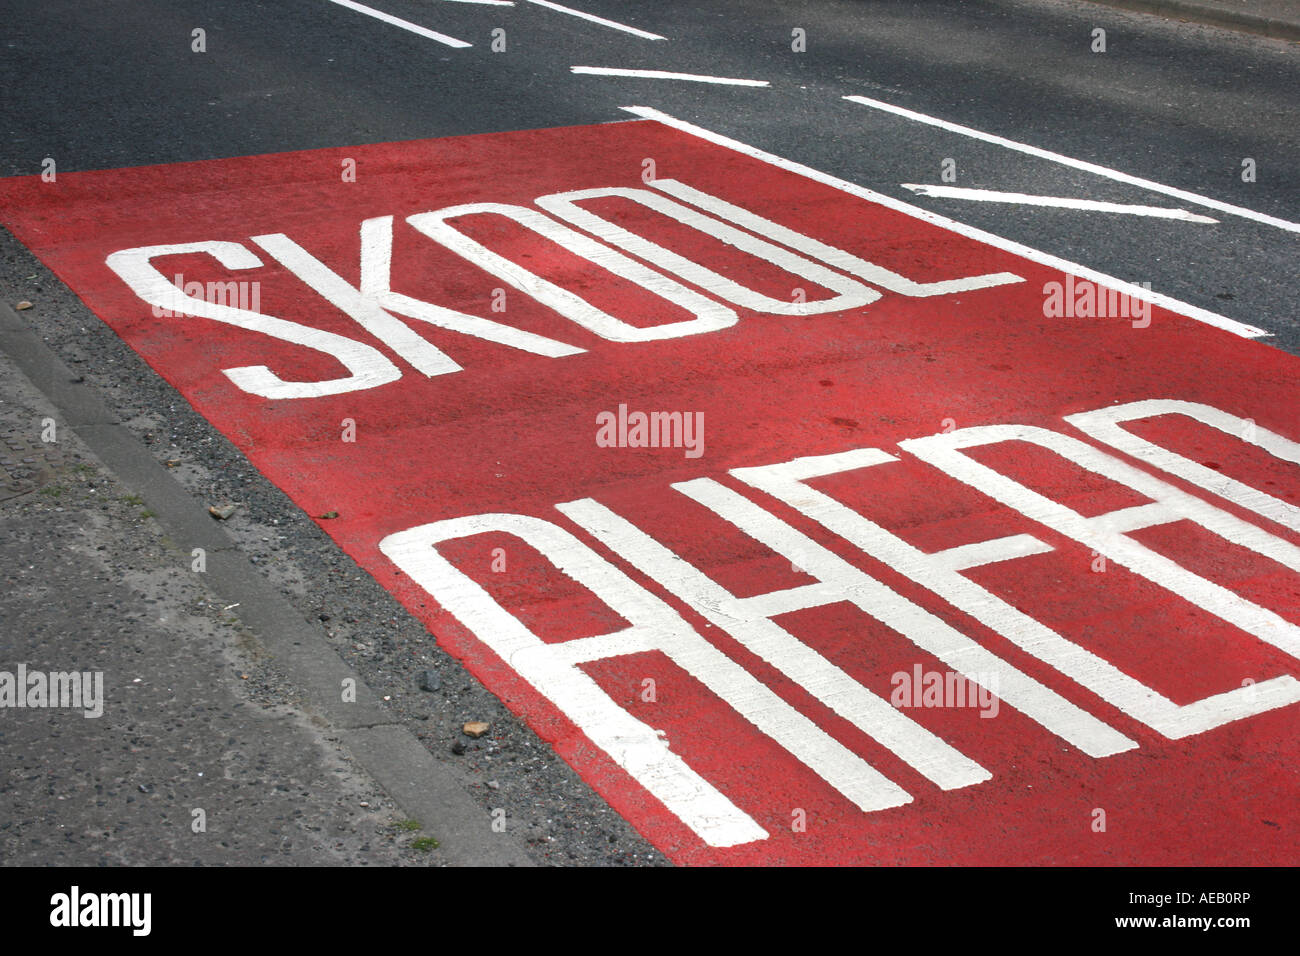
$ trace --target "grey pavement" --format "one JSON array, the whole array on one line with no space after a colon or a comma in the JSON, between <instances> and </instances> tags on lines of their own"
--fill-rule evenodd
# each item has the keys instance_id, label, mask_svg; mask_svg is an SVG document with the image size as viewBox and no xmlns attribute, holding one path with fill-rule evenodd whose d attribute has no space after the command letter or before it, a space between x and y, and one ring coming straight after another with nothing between
<instances>
[{"instance_id":1,"label":"grey pavement","mask_svg":"<svg viewBox=\"0 0 1300 956\"><path fill-rule=\"evenodd\" d=\"M293 505L250 473L250 466L67 291L30 259L19 268L41 293L34 309L15 313L16 295L0 286L0 673L103 672L103 716L87 718L75 709L0 707L0 865L392 865L436 866L623 865L667 862L469 674ZM492 731L480 740L464 737L460 726L470 719L488 720ZM207 513L207 502L236 503L236 514L220 524ZM435 675L434 691L419 688L425 673Z\"/></svg>"},{"instance_id":2,"label":"grey pavement","mask_svg":"<svg viewBox=\"0 0 1300 956\"><path fill-rule=\"evenodd\" d=\"M315 723L276 662L192 567L193 557L173 543L136 494L106 471L52 406L0 351L0 671L103 673L102 715L87 717L80 708L0 708L0 865L195 864L438 864L443 853L412 848L422 833L399 827L408 817L355 762L332 731Z\"/></svg>"},{"instance_id":3,"label":"grey pavement","mask_svg":"<svg viewBox=\"0 0 1300 956\"><path fill-rule=\"evenodd\" d=\"M455 863L527 858L539 863L663 863L659 855L431 637L9 234L0 230L0 303L34 299L35 310L0 316L59 356L86 387L66 390L67 376L38 376L39 392L1 360L0 457L16 463L0 475L0 668L103 669L108 703L101 719L62 711L0 710L0 863ZM964 185L1126 202L1163 202L1164 198L845 102L843 94L864 95L1291 219L1296 201L1295 59L1290 44L1179 23L1210 12L1295 18L1297 2L1153 2L1169 19L1065 1L753 4L731 0L669 6L592 0L583 7L674 35L672 45L643 44L528 4L505 8L395 0L374 4L476 41L462 57L326 2L173 1L91 5L52 1L12 7L1 70L5 175L39 173L42 157L57 156L60 171L624 119L618 107L642 103L895 196L902 182L933 181L943 157L957 157ZM1238 218L1198 232L1181 223L907 197L909 202L1275 331L1275 344L1298 352L1292 237ZM764 90L570 76L574 63L662 68L772 79ZM365 713L343 710L323 689L340 675L357 675ZM1089 29L1100 14L1119 24L1105 58L1089 52ZM483 843L492 809L509 812L507 845ZM196 59L187 40L194 24L209 28L212 51ZM489 53L488 29L509 22L510 53ZM191 571L193 546L213 540L207 577ZM488 719L493 732L474 742L458 733L463 720ZM212 522L206 503L236 502L230 521ZM790 28L808 28L809 53L790 52ZM1242 156L1259 159L1259 182L1240 180ZM60 423L54 446L39 440L44 417ZM86 395L107 397L114 414L101 420ZM438 693L417 689L423 671L439 674ZM193 809L205 809L207 833L192 832ZM428 834L442 842L425 854L412 844ZM70 424L42 395L58 394ZM119 422L136 445L111 439Z\"/></svg>"}]
</instances>

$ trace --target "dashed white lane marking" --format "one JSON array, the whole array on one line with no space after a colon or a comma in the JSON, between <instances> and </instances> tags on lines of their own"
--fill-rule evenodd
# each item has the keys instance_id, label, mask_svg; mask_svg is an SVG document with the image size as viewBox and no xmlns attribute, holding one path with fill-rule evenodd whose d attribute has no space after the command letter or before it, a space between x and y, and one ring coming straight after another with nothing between
<instances>
[{"instance_id":1,"label":"dashed white lane marking","mask_svg":"<svg viewBox=\"0 0 1300 956\"><path fill-rule=\"evenodd\" d=\"M655 70L628 69L580 66L572 66L571 72L578 74L682 80L727 85L766 87L770 85L768 81L701 75Z\"/></svg>"},{"instance_id":2,"label":"dashed white lane marking","mask_svg":"<svg viewBox=\"0 0 1300 956\"><path fill-rule=\"evenodd\" d=\"M442 2L451 2L470 3L484 5L511 6L515 5L514 0L442 0Z\"/></svg>"},{"instance_id":3,"label":"dashed white lane marking","mask_svg":"<svg viewBox=\"0 0 1300 956\"><path fill-rule=\"evenodd\" d=\"M1055 197L949 186L902 183L903 187L919 195L977 201L1004 203L1116 213L1212 224L1219 220L1178 209L1060 197Z\"/></svg>"},{"instance_id":4,"label":"dashed white lane marking","mask_svg":"<svg viewBox=\"0 0 1300 956\"><path fill-rule=\"evenodd\" d=\"M548 0L527 0L527 1L546 8L573 16L611 28L650 40L665 40L665 37L646 31L552 2Z\"/></svg>"},{"instance_id":5,"label":"dashed white lane marking","mask_svg":"<svg viewBox=\"0 0 1300 956\"><path fill-rule=\"evenodd\" d=\"M1042 264L1100 284L1128 295L1246 338L1269 336L1269 332L1069 261L937 214L711 131L679 119L651 107L629 106L621 110L663 124L841 190L850 194L904 213Z\"/></svg>"},{"instance_id":6,"label":"dashed white lane marking","mask_svg":"<svg viewBox=\"0 0 1300 956\"><path fill-rule=\"evenodd\" d=\"M472 46L472 44L438 32L434 31L351 0L329 0L344 7L375 18L381 21L454 48L466 48Z\"/></svg>"},{"instance_id":7,"label":"dashed white lane marking","mask_svg":"<svg viewBox=\"0 0 1300 956\"><path fill-rule=\"evenodd\" d=\"M846 95L843 99L1017 151L1118 181L1174 197L1181 200L1300 234L1300 224L1292 222L1148 180L1095 164L977 130L859 95Z\"/></svg>"}]
</instances>

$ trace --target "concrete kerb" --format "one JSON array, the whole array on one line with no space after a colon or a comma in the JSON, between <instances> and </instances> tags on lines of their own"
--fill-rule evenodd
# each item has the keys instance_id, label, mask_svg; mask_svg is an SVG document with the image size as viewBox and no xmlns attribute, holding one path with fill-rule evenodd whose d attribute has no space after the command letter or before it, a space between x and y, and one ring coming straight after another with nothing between
<instances>
[{"instance_id":1,"label":"concrete kerb","mask_svg":"<svg viewBox=\"0 0 1300 956\"><path fill-rule=\"evenodd\" d=\"M430 834L437 838L446 860L458 866L532 866L532 862L513 836L493 831L490 817L407 729L391 719L376 696L308 621L265 579L195 498L158 463L140 440L115 417L92 388L82 383L10 306L0 302L0 346L27 379L47 398L63 421L122 484L139 495L172 540L207 550L205 581L213 591L239 606L239 617L282 666L317 716L328 722L362 768ZM343 680L355 680L356 702L343 702Z\"/></svg>"}]
</instances>

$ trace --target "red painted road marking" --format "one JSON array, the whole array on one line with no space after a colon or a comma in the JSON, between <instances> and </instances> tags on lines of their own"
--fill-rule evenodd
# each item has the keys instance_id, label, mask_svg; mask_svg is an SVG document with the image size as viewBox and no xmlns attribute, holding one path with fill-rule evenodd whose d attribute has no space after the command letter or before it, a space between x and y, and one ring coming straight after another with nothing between
<instances>
[{"instance_id":1,"label":"red painted road marking","mask_svg":"<svg viewBox=\"0 0 1300 956\"><path fill-rule=\"evenodd\" d=\"M309 514L340 513L324 527L661 849L680 862L1279 863L1295 860L1300 565L1295 358L1160 309L1080 290L1070 310L1044 308L1069 282L1062 273L654 123L641 122L319 151L0 182L7 225ZM339 174L355 158L356 182Z\"/></svg>"}]
</instances>

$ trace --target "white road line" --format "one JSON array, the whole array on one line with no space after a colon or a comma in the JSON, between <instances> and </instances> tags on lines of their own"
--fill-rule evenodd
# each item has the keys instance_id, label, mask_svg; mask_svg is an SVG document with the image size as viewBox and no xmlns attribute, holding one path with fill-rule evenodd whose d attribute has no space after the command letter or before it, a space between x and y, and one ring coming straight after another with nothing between
<instances>
[{"instance_id":1,"label":"white road line","mask_svg":"<svg viewBox=\"0 0 1300 956\"><path fill-rule=\"evenodd\" d=\"M578 74L684 80L717 84L758 87L767 87L771 84L767 81L720 77L663 71L579 66L572 66L571 72Z\"/></svg>"},{"instance_id":2,"label":"white road line","mask_svg":"<svg viewBox=\"0 0 1300 956\"><path fill-rule=\"evenodd\" d=\"M767 152L679 119L650 107L630 106L622 110L663 124L853 195L1013 253L1039 263L1109 287L1128 295L1246 338L1269 336L1269 332L1080 265L920 208L886 195Z\"/></svg>"},{"instance_id":3,"label":"white road line","mask_svg":"<svg viewBox=\"0 0 1300 956\"><path fill-rule=\"evenodd\" d=\"M1186 210L1060 197L1055 197L949 186L902 183L901 186L919 195L967 200L1077 209L1136 215L1201 223L1218 223L1216 219L1187 212Z\"/></svg>"},{"instance_id":4,"label":"white road line","mask_svg":"<svg viewBox=\"0 0 1300 956\"><path fill-rule=\"evenodd\" d=\"M486 5L511 6L515 5L514 0L441 0L441 2L456 2Z\"/></svg>"},{"instance_id":5,"label":"white road line","mask_svg":"<svg viewBox=\"0 0 1300 956\"><path fill-rule=\"evenodd\" d=\"M455 48L468 48L472 44L426 28L375 9L349 0L331 0L329 1L360 13L366 14L391 25L407 30L418 35Z\"/></svg>"},{"instance_id":6,"label":"white road line","mask_svg":"<svg viewBox=\"0 0 1300 956\"><path fill-rule=\"evenodd\" d=\"M651 40L665 40L665 37L629 26L552 2L548 0L527 0L527 1L546 8L577 17L617 30Z\"/></svg>"},{"instance_id":7,"label":"white road line","mask_svg":"<svg viewBox=\"0 0 1300 956\"><path fill-rule=\"evenodd\" d=\"M843 99L1007 148L1101 176L1171 196L1181 200L1252 220L1292 232L1300 233L1300 224L1271 216L1131 175L1122 172L963 126L866 97L847 94Z\"/></svg>"}]
</instances>

